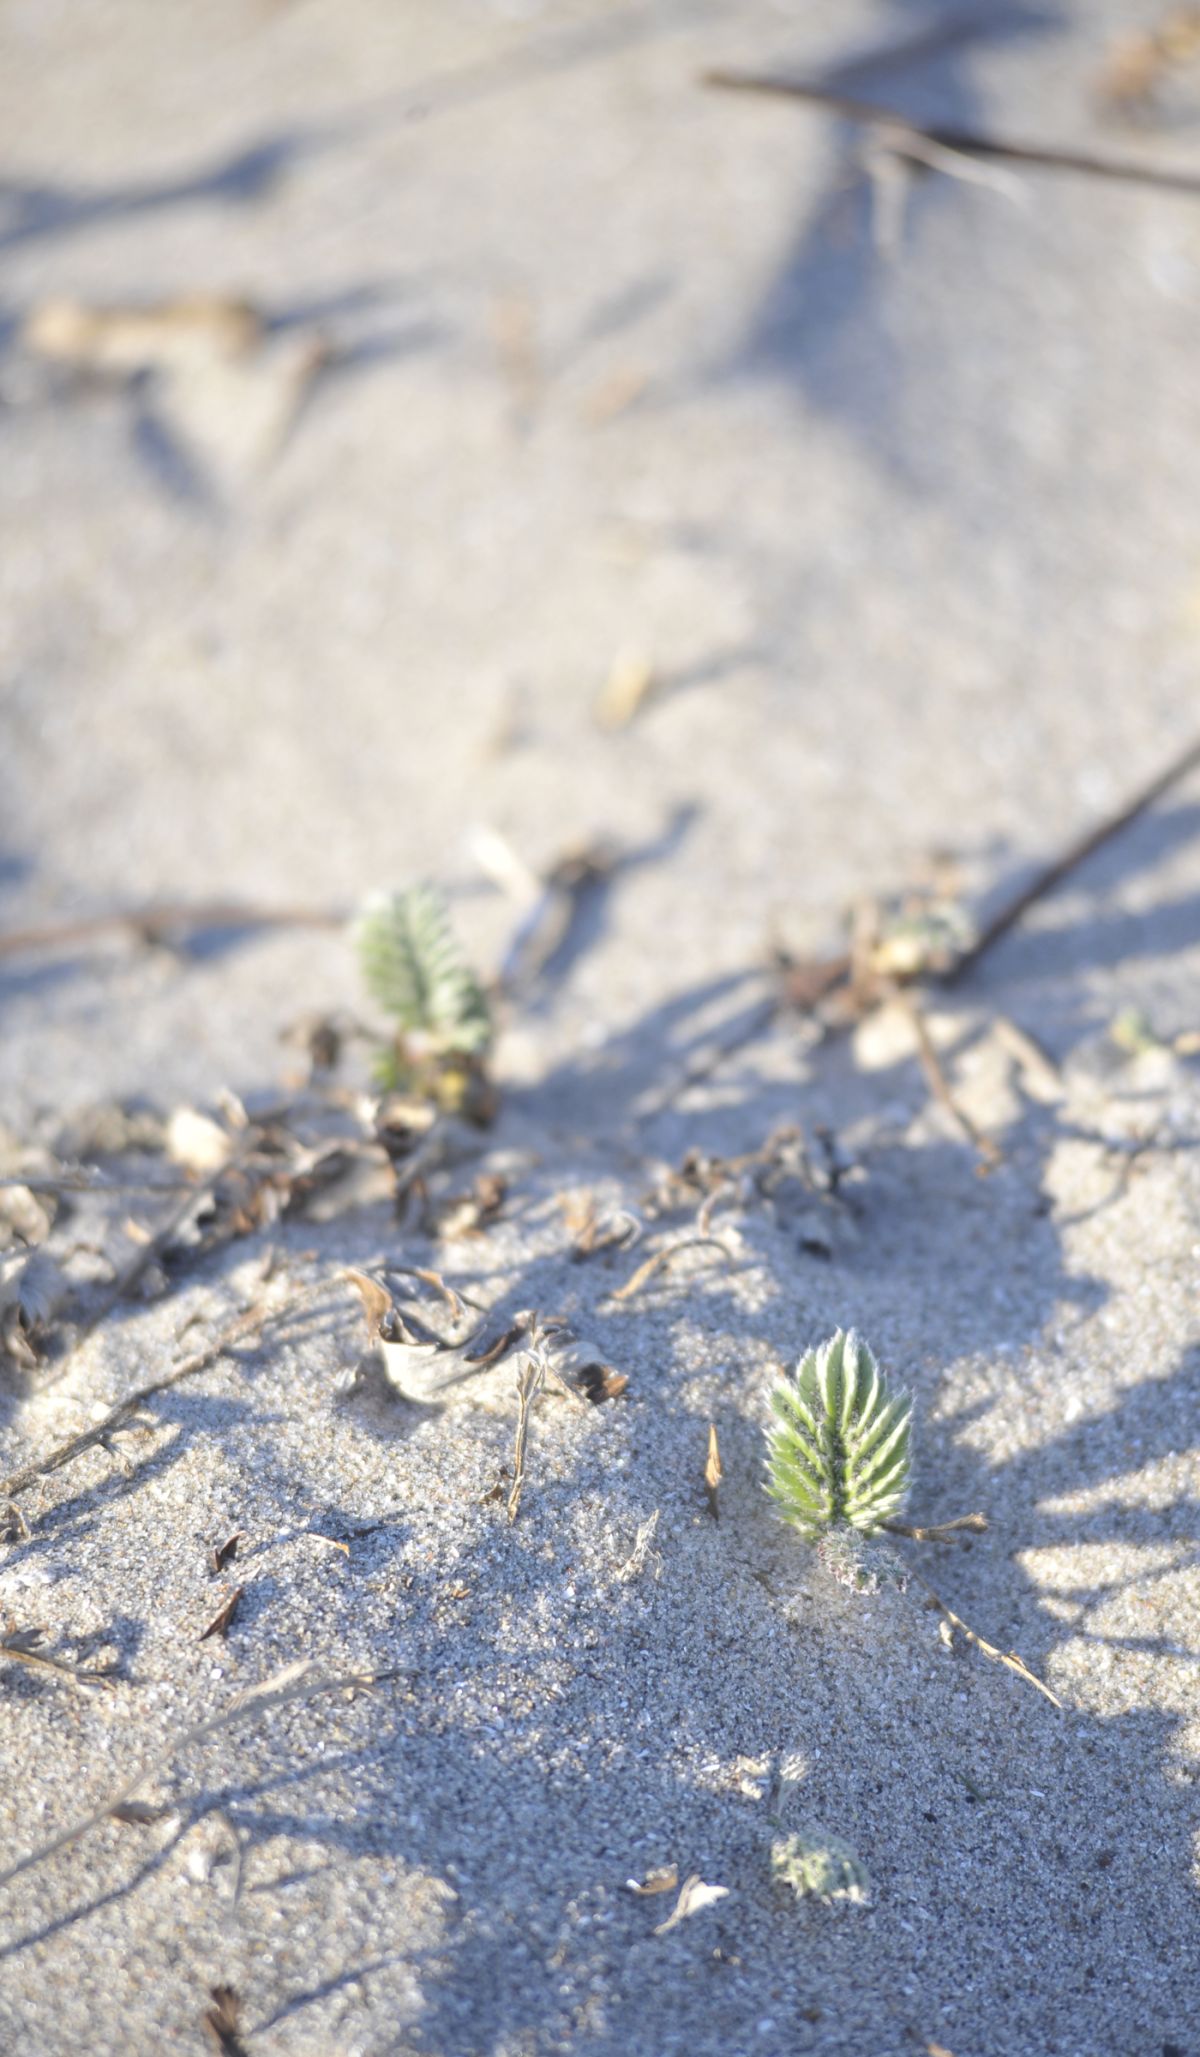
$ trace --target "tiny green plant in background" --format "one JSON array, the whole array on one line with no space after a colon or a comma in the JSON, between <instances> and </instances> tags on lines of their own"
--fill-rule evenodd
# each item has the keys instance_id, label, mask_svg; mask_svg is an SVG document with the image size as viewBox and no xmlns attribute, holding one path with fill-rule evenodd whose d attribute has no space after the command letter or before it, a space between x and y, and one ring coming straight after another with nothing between
<instances>
[{"instance_id":1,"label":"tiny green plant in background","mask_svg":"<svg viewBox=\"0 0 1200 2057\"><path fill-rule=\"evenodd\" d=\"M779 1381L770 1398L775 1420L768 1432L768 1489L782 1517L816 1545L831 1574L857 1591L877 1591L884 1584L904 1585L904 1567L886 1544L874 1539L904 1505L911 1473L911 1397L888 1381L869 1346L852 1332L837 1331L826 1343L805 1353L792 1375Z\"/></svg>"},{"instance_id":2,"label":"tiny green plant in background","mask_svg":"<svg viewBox=\"0 0 1200 2057\"><path fill-rule=\"evenodd\" d=\"M366 902L353 928L363 979L373 999L397 1024L390 1043L379 1052L375 1074L383 1088L416 1091L446 1110L487 1120L492 1108L484 1064L493 1033L487 996L462 953L440 893L421 883L401 892L373 894Z\"/></svg>"},{"instance_id":3,"label":"tiny green plant in background","mask_svg":"<svg viewBox=\"0 0 1200 2057\"><path fill-rule=\"evenodd\" d=\"M797 1899L812 1897L831 1905L866 1905L870 1896L870 1880L865 1867L850 1844L810 1822L791 1833L777 1836L771 1844L770 1861L772 1876L791 1889Z\"/></svg>"}]
</instances>

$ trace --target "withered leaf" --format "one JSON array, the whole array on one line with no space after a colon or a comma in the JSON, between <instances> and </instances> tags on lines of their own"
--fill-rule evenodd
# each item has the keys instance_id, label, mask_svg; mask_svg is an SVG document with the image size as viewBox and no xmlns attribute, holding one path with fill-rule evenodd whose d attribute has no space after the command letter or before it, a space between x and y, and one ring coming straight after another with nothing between
<instances>
[{"instance_id":1,"label":"withered leaf","mask_svg":"<svg viewBox=\"0 0 1200 2057\"><path fill-rule=\"evenodd\" d=\"M575 1367L573 1373L574 1381L590 1404L597 1405L619 1397L627 1390L629 1383L628 1375L618 1372L612 1365L594 1361Z\"/></svg>"},{"instance_id":2,"label":"withered leaf","mask_svg":"<svg viewBox=\"0 0 1200 2057\"><path fill-rule=\"evenodd\" d=\"M232 1590L197 1640L204 1641L215 1635L225 1635L234 1617L245 1590L244 1586L237 1586Z\"/></svg>"},{"instance_id":3,"label":"withered leaf","mask_svg":"<svg viewBox=\"0 0 1200 2057\"><path fill-rule=\"evenodd\" d=\"M507 1195L507 1181L496 1173L480 1173L475 1179L469 1192L451 1197L444 1203L436 1217L436 1231L442 1238L451 1240L480 1234L485 1227L499 1215Z\"/></svg>"},{"instance_id":4,"label":"withered leaf","mask_svg":"<svg viewBox=\"0 0 1200 2057\"><path fill-rule=\"evenodd\" d=\"M240 1541L244 1539L244 1532L235 1530L223 1543L211 1547L208 1554L209 1568L214 1575L220 1572L226 1564L232 1562L236 1557Z\"/></svg>"},{"instance_id":5,"label":"withered leaf","mask_svg":"<svg viewBox=\"0 0 1200 2057\"><path fill-rule=\"evenodd\" d=\"M202 2021L215 2057L247 2057L246 2048L239 2035L241 2004L239 1996L233 1986L219 1985L211 1988L211 2004L204 2012Z\"/></svg>"},{"instance_id":6,"label":"withered leaf","mask_svg":"<svg viewBox=\"0 0 1200 2057\"><path fill-rule=\"evenodd\" d=\"M641 1882L632 1878L626 1881L626 1886L629 1891L639 1897L647 1897L674 1890L678 1883L678 1871L675 1865L671 1864L652 1868Z\"/></svg>"},{"instance_id":7,"label":"withered leaf","mask_svg":"<svg viewBox=\"0 0 1200 2057\"><path fill-rule=\"evenodd\" d=\"M366 1273L353 1268L347 1268L343 1275L359 1294L371 1336L376 1338L381 1332L385 1322L393 1311L393 1302L390 1293L378 1280Z\"/></svg>"},{"instance_id":8,"label":"withered leaf","mask_svg":"<svg viewBox=\"0 0 1200 2057\"><path fill-rule=\"evenodd\" d=\"M704 1883L698 1874L692 1874L685 1881L674 1909L664 1922L657 1925L654 1931L655 1935L664 1935L684 1920L728 1895L729 1888Z\"/></svg>"}]
</instances>

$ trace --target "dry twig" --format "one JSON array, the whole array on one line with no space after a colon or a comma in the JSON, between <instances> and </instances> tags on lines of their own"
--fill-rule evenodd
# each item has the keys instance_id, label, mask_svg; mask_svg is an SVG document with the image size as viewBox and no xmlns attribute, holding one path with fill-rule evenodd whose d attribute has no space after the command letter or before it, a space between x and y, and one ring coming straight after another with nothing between
<instances>
[{"instance_id":1,"label":"dry twig","mask_svg":"<svg viewBox=\"0 0 1200 2057\"><path fill-rule=\"evenodd\" d=\"M253 1307L240 1314L206 1345L168 1373L141 1386L109 1410L99 1423L62 1443L0 1481L0 1501L11 1500L91 1448L104 1443L115 1431L121 1428L146 1400L174 1387L208 1368L220 1356L259 1333L267 1324L279 1320L290 1311L294 1302L280 1308Z\"/></svg>"},{"instance_id":2,"label":"dry twig","mask_svg":"<svg viewBox=\"0 0 1200 2057\"><path fill-rule=\"evenodd\" d=\"M985 1654L1004 1665L1032 1685L1057 1708L1062 1709L1062 1703L1052 1691L1027 1665L1017 1653L1003 1651L990 1643L968 1625L951 1609L923 1576L910 1565L912 1574L947 1620Z\"/></svg>"},{"instance_id":3,"label":"dry twig","mask_svg":"<svg viewBox=\"0 0 1200 2057\"><path fill-rule=\"evenodd\" d=\"M890 137L903 154L918 156L928 146L968 158L1026 166L1031 169L1072 172L1105 180L1147 185L1160 189L1200 196L1200 173L1144 163L1099 152L1049 145L1021 143L997 135L940 124L920 124L890 108L838 92L819 82L717 70L702 74L701 84L719 89L799 99Z\"/></svg>"},{"instance_id":4,"label":"dry twig","mask_svg":"<svg viewBox=\"0 0 1200 2057\"><path fill-rule=\"evenodd\" d=\"M643 1262L622 1286L613 1290L609 1298L616 1302L625 1302L632 1298L646 1283L679 1254L709 1247L718 1249L728 1262L732 1260L732 1254L727 1244L717 1235L688 1235L662 1247Z\"/></svg>"}]
</instances>

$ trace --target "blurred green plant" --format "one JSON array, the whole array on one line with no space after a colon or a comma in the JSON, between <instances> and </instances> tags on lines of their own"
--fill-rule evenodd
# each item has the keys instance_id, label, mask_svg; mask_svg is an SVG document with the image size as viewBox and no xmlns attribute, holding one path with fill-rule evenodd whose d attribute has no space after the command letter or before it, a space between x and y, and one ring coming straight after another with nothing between
<instances>
[{"instance_id":1,"label":"blurred green plant","mask_svg":"<svg viewBox=\"0 0 1200 2057\"><path fill-rule=\"evenodd\" d=\"M904 1504L911 1475L911 1397L890 1383L869 1346L852 1331L838 1330L826 1343L803 1354L793 1374L778 1382L770 1398L775 1421L768 1431L768 1489L782 1517L816 1545L831 1575L857 1591L876 1591L886 1584L904 1586L906 1569L887 1544L873 1540Z\"/></svg>"},{"instance_id":2,"label":"blurred green plant","mask_svg":"<svg viewBox=\"0 0 1200 2057\"><path fill-rule=\"evenodd\" d=\"M396 1023L390 1042L379 1050L373 1069L382 1089L414 1091L445 1110L484 1120L490 1118L494 1103L486 1073L486 1059L493 1033L488 997L467 962L451 926L444 900L432 885L418 884L404 891L373 894L362 907L353 932L363 978L371 997Z\"/></svg>"}]
</instances>

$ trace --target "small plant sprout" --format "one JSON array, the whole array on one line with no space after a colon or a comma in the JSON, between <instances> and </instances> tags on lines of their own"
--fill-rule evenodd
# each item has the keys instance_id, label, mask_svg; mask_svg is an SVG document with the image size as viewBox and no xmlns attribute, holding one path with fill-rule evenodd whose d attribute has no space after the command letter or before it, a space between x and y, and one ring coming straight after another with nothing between
<instances>
[{"instance_id":1,"label":"small plant sprout","mask_svg":"<svg viewBox=\"0 0 1200 2057\"><path fill-rule=\"evenodd\" d=\"M878 1534L902 1508L909 1487L911 1463L911 1397L890 1383L869 1347L851 1331L838 1330L826 1343L805 1353L792 1375L779 1381L770 1398L775 1420L768 1432L768 1489L782 1517L813 1543L833 1576L856 1591L875 1592L886 1584L905 1585L905 1567Z\"/></svg>"},{"instance_id":2,"label":"small plant sprout","mask_svg":"<svg viewBox=\"0 0 1200 2057\"><path fill-rule=\"evenodd\" d=\"M790 1888L798 1900L812 1896L831 1906L866 1905L870 1895L870 1879L865 1867L850 1844L809 1822L792 1833L778 1835L771 1844L770 1861L772 1876Z\"/></svg>"},{"instance_id":3,"label":"small plant sprout","mask_svg":"<svg viewBox=\"0 0 1200 2057\"><path fill-rule=\"evenodd\" d=\"M486 994L462 955L441 896L433 887L421 883L402 892L373 894L355 922L354 935L364 981L372 997L397 1023L392 1040L380 1053L375 1070L381 1087L419 1092L444 1110L487 1121L493 1109L484 1066L493 1031Z\"/></svg>"}]
</instances>

